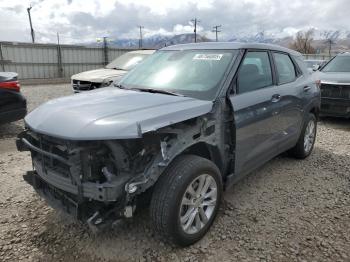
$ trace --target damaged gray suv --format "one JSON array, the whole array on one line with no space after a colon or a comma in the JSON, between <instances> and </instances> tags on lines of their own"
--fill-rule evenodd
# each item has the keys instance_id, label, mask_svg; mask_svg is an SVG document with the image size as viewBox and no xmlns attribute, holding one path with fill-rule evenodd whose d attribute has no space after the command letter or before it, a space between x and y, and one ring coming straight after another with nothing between
<instances>
[{"instance_id":1,"label":"damaged gray suv","mask_svg":"<svg viewBox=\"0 0 350 262\"><path fill-rule=\"evenodd\" d=\"M306 158L312 151L316 135L317 118L320 108L320 92L318 86L313 82L300 54L278 46L258 44L218 43L202 43L171 46L160 50L124 77L118 86L77 95L52 100L34 110L25 118L26 130L18 136L17 145L19 151L30 150L33 163L33 171L28 171L24 178L50 205L63 210L88 224L91 229L98 230L121 218L132 217L139 206L149 204L150 216L155 230L167 241L183 246L192 244L202 238L210 227L218 211L223 190L236 182L243 176L285 151L297 158Z\"/></svg>"}]
</instances>

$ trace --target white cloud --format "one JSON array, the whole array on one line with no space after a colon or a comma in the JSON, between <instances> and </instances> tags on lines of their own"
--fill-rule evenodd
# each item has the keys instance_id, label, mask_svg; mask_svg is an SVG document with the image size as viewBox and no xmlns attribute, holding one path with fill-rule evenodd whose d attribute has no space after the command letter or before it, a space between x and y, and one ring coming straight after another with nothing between
<instances>
[{"instance_id":1,"label":"white cloud","mask_svg":"<svg viewBox=\"0 0 350 262\"><path fill-rule=\"evenodd\" d=\"M167 35L193 32L193 27L188 23L192 18L197 17L201 20L197 31L210 37L215 37L211 30L214 25L222 24L220 39L229 39L233 37L256 33L263 30L266 35L291 36L299 30L313 27L329 30L350 30L350 25L348 21L348 12L350 5L349 0L311 0L307 1L299 0L290 1L280 0L106 0L102 1L91 0L0 0L0 40L11 41L30 41L30 32L26 8L32 3L32 14L33 24L38 42L56 42L56 32L60 33L62 42L67 43L94 41L97 37L108 36L115 38L138 38L137 25L141 24L145 26L144 32L146 36L161 34Z\"/></svg>"}]
</instances>

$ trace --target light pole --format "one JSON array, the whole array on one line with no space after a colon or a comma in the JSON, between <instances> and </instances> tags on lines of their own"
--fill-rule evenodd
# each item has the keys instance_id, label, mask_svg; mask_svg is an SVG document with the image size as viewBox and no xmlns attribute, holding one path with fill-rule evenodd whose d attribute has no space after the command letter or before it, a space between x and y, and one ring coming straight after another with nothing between
<instances>
[{"instance_id":1,"label":"light pole","mask_svg":"<svg viewBox=\"0 0 350 262\"><path fill-rule=\"evenodd\" d=\"M28 7L30 8L27 8L28 15L29 17L29 21L31 30L31 34L32 42L33 43L35 42L35 38L33 26L32 25L31 14L30 12L32 8L32 6Z\"/></svg>"}]
</instances>

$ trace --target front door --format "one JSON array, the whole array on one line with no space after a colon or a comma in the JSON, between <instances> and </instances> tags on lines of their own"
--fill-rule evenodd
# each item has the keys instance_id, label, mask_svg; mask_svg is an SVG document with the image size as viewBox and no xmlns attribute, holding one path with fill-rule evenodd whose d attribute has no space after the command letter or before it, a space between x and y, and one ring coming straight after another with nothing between
<instances>
[{"instance_id":1,"label":"front door","mask_svg":"<svg viewBox=\"0 0 350 262\"><path fill-rule=\"evenodd\" d=\"M235 174L239 176L243 175L251 171L273 157L278 153L278 133L281 132L278 120L280 95L278 93L278 89L274 84L271 63L271 58L269 52L265 51L247 51L240 66L235 83L235 92L229 97L234 111L236 138L235 161Z\"/></svg>"}]
</instances>

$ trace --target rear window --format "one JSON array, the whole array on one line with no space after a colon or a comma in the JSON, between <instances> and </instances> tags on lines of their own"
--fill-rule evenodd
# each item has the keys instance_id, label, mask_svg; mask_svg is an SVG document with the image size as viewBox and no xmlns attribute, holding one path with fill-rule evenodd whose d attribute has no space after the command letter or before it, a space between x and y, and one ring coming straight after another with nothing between
<instances>
[{"instance_id":1,"label":"rear window","mask_svg":"<svg viewBox=\"0 0 350 262\"><path fill-rule=\"evenodd\" d=\"M278 82L279 84L283 84L292 82L296 79L296 75L297 76L295 67L289 55L281 53L274 53L274 57L276 65L277 70Z\"/></svg>"}]
</instances>

